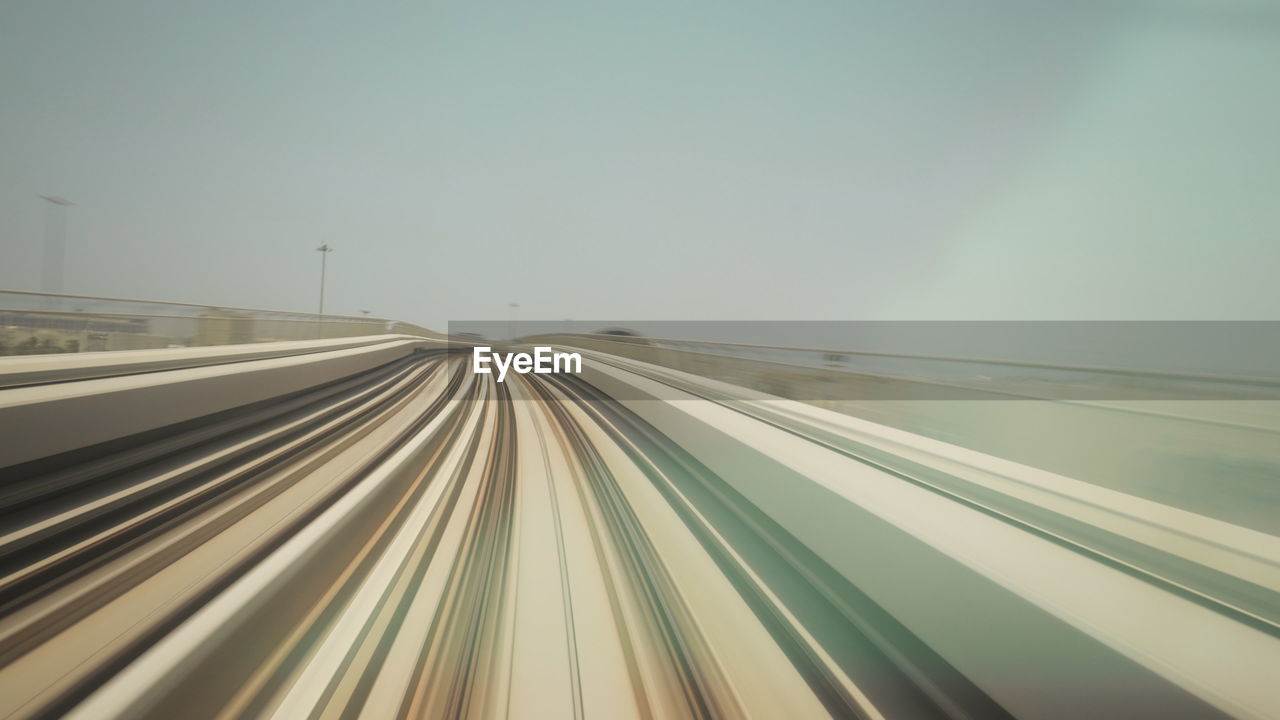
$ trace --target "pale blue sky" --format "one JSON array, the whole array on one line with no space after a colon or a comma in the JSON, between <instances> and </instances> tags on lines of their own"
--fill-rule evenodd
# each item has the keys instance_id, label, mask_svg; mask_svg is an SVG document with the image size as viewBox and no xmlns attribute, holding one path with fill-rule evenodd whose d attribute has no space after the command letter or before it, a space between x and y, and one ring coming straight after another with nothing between
<instances>
[{"instance_id":1,"label":"pale blue sky","mask_svg":"<svg viewBox=\"0 0 1280 720\"><path fill-rule=\"evenodd\" d=\"M331 243L329 309L372 312L441 327L450 319L504 317L513 299L527 318L747 319L1280 318L1280 81L1280 4L1229 0L1072 1L734 2L135 2L9 1L0 10L0 287L38 287L44 192L72 198L65 286L69 292L306 310L314 308L321 241Z\"/></svg>"}]
</instances>

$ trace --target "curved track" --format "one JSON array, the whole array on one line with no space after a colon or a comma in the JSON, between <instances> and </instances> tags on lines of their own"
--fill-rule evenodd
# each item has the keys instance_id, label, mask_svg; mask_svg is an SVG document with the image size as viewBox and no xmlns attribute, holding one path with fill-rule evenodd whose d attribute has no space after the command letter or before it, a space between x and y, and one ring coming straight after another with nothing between
<instances>
[{"instance_id":1,"label":"curved track","mask_svg":"<svg viewBox=\"0 0 1280 720\"><path fill-rule=\"evenodd\" d=\"M0 471L0 717L518 717L523 718L946 717L1265 716L1278 707L1260 667L1280 667L1275 538L1205 524L1200 545L1159 535L1168 514L1093 490L1035 498L1043 475L895 435L799 404L735 395L732 388L621 359L594 358L596 371L580 376L473 376L460 356L429 349L368 371L285 396ZM1194 648L1162 638L1133 608L1200 637ZM1253 670L1221 667L1224 651Z\"/></svg>"}]
</instances>

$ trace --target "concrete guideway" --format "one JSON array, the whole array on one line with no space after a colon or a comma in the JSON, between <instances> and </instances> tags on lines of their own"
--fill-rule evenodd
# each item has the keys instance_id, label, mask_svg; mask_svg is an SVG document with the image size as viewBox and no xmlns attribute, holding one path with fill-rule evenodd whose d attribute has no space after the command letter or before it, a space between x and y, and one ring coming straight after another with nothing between
<instances>
[{"instance_id":1,"label":"concrete guideway","mask_svg":"<svg viewBox=\"0 0 1280 720\"><path fill-rule=\"evenodd\" d=\"M387 339L177 368L0 389L0 423L40 427L0 467L0 717L232 717L237 716L504 717L1270 717L1280 713L1267 670L1280 665L1278 542L1272 535L909 432L626 358L587 352L583 375L475 375L468 354L429 339ZM92 406L97 423L75 419Z\"/></svg>"}]
</instances>

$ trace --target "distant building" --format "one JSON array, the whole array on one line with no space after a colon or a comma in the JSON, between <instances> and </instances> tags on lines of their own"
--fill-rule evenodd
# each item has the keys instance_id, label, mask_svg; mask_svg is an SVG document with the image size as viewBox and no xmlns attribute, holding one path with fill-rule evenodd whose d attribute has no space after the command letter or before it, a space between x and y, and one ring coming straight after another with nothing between
<instances>
[{"instance_id":1,"label":"distant building","mask_svg":"<svg viewBox=\"0 0 1280 720\"><path fill-rule=\"evenodd\" d=\"M203 346L236 344L252 342L255 334L255 320L252 316L227 310L212 308L201 313L197 320L196 345Z\"/></svg>"},{"instance_id":2,"label":"distant building","mask_svg":"<svg viewBox=\"0 0 1280 720\"><path fill-rule=\"evenodd\" d=\"M0 354L44 354L89 351L144 349L165 347L169 341L167 337L150 333L150 321L145 318L120 317L116 318L89 314L14 310L0 310Z\"/></svg>"}]
</instances>

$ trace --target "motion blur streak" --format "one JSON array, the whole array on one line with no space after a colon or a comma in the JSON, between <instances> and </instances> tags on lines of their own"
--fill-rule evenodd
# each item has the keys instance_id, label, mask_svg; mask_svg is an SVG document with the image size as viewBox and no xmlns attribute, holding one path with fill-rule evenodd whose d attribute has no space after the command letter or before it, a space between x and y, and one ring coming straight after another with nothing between
<instances>
[{"instance_id":1,"label":"motion blur streak","mask_svg":"<svg viewBox=\"0 0 1280 720\"><path fill-rule=\"evenodd\" d=\"M609 353L585 350L582 375L477 375L469 372L470 349L423 337L382 336L345 342L283 342L268 357L172 360L164 350L100 355L94 370L0 378L0 430L15 439L33 422L54 439L7 444L0 491L0 717L516 717L577 718L1278 717L1273 671L1280 666L1280 539L1264 532L835 412Z\"/></svg>"}]
</instances>

